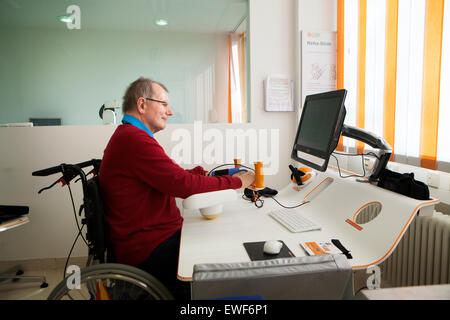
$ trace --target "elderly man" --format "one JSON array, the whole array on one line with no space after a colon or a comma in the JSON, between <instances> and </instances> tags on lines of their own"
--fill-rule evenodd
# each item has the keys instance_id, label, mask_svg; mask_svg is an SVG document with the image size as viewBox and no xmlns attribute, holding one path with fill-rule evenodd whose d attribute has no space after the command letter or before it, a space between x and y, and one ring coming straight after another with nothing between
<instances>
[{"instance_id":1,"label":"elderly man","mask_svg":"<svg viewBox=\"0 0 450 320\"><path fill-rule=\"evenodd\" d=\"M180 287L186 289L182 292L188 292L188 286L176 279L179 252L180 234L183 220L174 197L185 198L193 194L228 189L244 188L252 184L255 178L253 172L239 172L232 176L208 177L201 166L188 170L183 169L168 157L153 135L164 129L169 116L174 115L169 103L168 91L163 85L148 78L139 78L130 85L126 91L123 104L123 124L118 126L111 138L104 152L99 175L100 186L105 203L106 219L110 229L110 238L117 262L136 266L152 274L167 286L174 294L176 298L189 298L188 294L178 294Z\"/></svg>"}]
</instances>

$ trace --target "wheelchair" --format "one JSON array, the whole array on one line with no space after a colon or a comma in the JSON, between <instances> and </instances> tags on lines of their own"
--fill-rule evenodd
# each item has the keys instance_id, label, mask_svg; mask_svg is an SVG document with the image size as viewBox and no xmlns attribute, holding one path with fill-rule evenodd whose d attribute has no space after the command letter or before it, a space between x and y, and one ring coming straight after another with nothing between
<instances>
[{"instance_id":1,"label":"wheelchair","mask_svg":"<svg viewBox=\"0 0 450 320\"><path fill-rule=\"evenodd\" d=\"M99 187L98 175L101 159L93 159L77 164L64 164L33 172L32 176L46 176L61 173L62 177L49 186L41 189L38 193L51 188L59 182L70 187L70 181L77 177L81 180L83 192L83 201L78 212L79 216L84 212L84 216L81 220L81 229L77 222L79 232L77 238L82 235L83 227L87 228L85 241L88 247L88 259L85 267L68 276L55 287L46 299L51 300L173 300L174 298L165 285L149 273L132 266L114 263L114 257L112 248L109 242L108 227L105 220L103 204ZM82 169L89 166L94 167L87 175ZM88 180L87 176L92 173L93 177ZM75 215L75 206L73 206Z\"/></svg>"}]
</instances>

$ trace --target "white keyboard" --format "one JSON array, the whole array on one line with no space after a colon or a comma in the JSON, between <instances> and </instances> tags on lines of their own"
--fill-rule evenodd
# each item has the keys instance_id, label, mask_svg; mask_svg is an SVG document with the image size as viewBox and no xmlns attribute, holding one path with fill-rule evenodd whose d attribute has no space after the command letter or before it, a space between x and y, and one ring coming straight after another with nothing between
<instances>
[{"instance_id":1,"label":"white keyboard","mask_svg":"<svg viewBox=\"0 0 450 320\"><path fill-rule=\"evenodd\" d=\"M318 225L303 216L297 211L291 209L287 209L283 208L281 209L276 209L270 212L269 211L269 215L281 224L290 231L294 233L309 231L316 230L320 230L321 226Z\"/></svg>"}]
</instances>

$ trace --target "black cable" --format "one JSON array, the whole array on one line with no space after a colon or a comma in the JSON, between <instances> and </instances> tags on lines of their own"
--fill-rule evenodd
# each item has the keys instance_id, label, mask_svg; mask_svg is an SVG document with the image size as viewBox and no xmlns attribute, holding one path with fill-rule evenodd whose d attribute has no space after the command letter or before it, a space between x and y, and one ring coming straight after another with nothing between
<instances>
[{"instance_id":1,"label":"black cable","mask_svg":"<svg viewBox=\"0 0 450 320\"><path fill-rule=\"evenodd\" d=\"M257 194L254 190L253 193L253 194L257 196L253 199L246 196L245 194L243 195L242 196L243 199L249 201L254 202L256 207L260 208L263 207L264 201L265 200L261 199L261 195Z\"/></svg>"},{"instance_id":2,"label":"black cable","mask_svg":"<svg viewBox=\"0 0 450 320\"><path fill-rule=\"evenodd\" d=\"M275 198L273 195L271 198L282 207L287 209L291 209L299 207L307 203L309 203L309 201L302 202L301 204L294 206L289 207L282 204L276 199Z\"/></svg>"},{"instance_id":3,"label":"black cable","mask_svg":"<svg viewBox=\"0 0 450 320\"><path fill-rule=\"evenodd\" d=\"M358 175L354 174L346 176L342 176L341 171L339 164L338 158L332 153L331 155L335 158L337 165L339 173L339 176L342 178L358 177L362 178L365 177L366 173L364 163L364 154L360 154L360 155L362 159L363 175Z\"/></svg>"},{"instance_id":4,"label":"black cable","mask_svg":"<svg viewBox=\"0 0 450 320\"><path fill-rule=\"evenodd\" d=\"M335 154L345 156L372 156L378 159L379 161L380 159L380 157L376 154L373 152L369 152L362 154L354 154L346 153L336 152L337 151L333 152Z\"/></svg>"},{"instance_id":5,"label":"black cable","mask_svg":"<svg viewBox=\"0 0 450 320\"><path fill-rule=\"evenodd\" d=\"M67 185L69 190L70 198L71 196L71 201L73 209L75 219L78 231L81 233L81 231L78 220L76 214L76 210L75 208L73 196L71 190L70 183L67 183ZM86 245L89 247L87 240L86 240L82 234L81 235L81 236Z\"/></svg>"},{"instance_id":6,"label":"black cable","mask_svg":"<svg viewBox=\"0 0 450 320\"><path fill-rule=\"evenodd\" d=\"M81 236L87 246L89 247L89 246L86 240L82 234L82 231L85 225L84 225L80 228L78 220L76 215L76 211L74 203L74 201L70 185L70 183L67 183L71 200L73 210L76 223L78 231L78 233L73 243L68 255L63 272L63 279L65 279L67 267L69 260L75 245L81 234ZM80 209L80 214L81 212L81 207Z\"/></svg>"},{"instance_id":7,"label":"black cable","mask_svg":"<svg viewBox=\"0 0 450 320\"><path fill-rule=\"evenodd\" d=\"M71 255L75 245L79 237L80 236L85 225L83 225L79 231L74 241L70 250L67 258L66 261L63 273L63 279L65 279L66 275L67 266Z\"/></svg>"},{"instance_id":8,"label":"black cable","mask_svg":"<svg viewBox=\"0 0 450 320\"><path fill-rule=\"evenodd\" d=\"M224 165L220 165L210 170L207 175L209 176L211 173L212 172L217 169L225 166L235 166L235 164L222 164ZM246 168L250 170L254 171L254 169L244 165L238 165L241 167Z\"/></svg>"},{"instance_id":9,"label":"black cable","mask_svg":"<svg viewBox=\"0 0 450 320\"><path fill-rule=\"evenodd\" d=\"M309 203L309 201L302 202L301 204L294 206L289 207L282 204L273 196L270 196L274 201L282 207L287 209L291 209L299 207L307 203ZM257 199L254 201L256 206L259 208L260 208L263 206L264 202L264 200L260 199L261 195L258 195ZM244 195L242 195L242 198L245 200L253 202L252 199ZM260 201L260 205L257 204L257 201ZM255 191L254 192L255 194Z\"/></svg>"}]
</instances>

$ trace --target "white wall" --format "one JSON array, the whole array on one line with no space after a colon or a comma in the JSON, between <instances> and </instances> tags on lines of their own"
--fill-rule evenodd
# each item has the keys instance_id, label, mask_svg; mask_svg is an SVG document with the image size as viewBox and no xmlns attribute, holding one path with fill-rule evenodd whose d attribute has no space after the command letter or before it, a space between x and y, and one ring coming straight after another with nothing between
<instances>
[{"instance_id":1,"label":"white wall","mask_svg":"<svg viewBox=\"0 0 450 320\"><path fill-rule=\"evenodd\" d=\"M62 163L73 163L101 157L108 140L116 127L110 126L65 126L61 127L0 128L0 149L2 153L0 160L0 204L29 205L31 222L19 228L0 233L0 260L15 260L39 258L57 258L67 256L77 231L67 188L57 187L37 196L38 190L56 180L57 176L43 178L30 176L33 171ZM240 125L217 124L204 127L214 128L225 134L226 130L240 128L244 130L279 129L279 169L277 174L266 175L265 180L266 185L275 188L281 188L287 183L289 176L290 151L297 124L295 113L265 113L263 103L263 79L272 73L287 74L294 80L296 76L295 47L295 30L296 0L250 0L250 17L251 105L252 123ZM169 125L166 130L156 135L157 139L169 155L176 141L172 141L172 134L178 129L186 129L193 135L193 124L187 125ZM80 238L72 256L84 256L88 251ZM77 211L81 200L80 184L73 184L73 190Z\"/></svg>"},{"instance_id":2,"label":"white wall","mask_svg":"<svg viewBox=\"0 0 450 320\"><path fill-rule=\"evenodd\" d=\"M38 190L49 185L60 177L56 175L48 177L33 177L31 172L62 163L75 163L95 158L101 158L105 144L115 128L111 126L63 126L59 127L9 128L0 128L0 146L2 153L0 160L0 203L4 205L26 205L30 207L30 223L20 227L0 233L0 260L16 260L36 258L57 258L67 256L77 232L74 216L67 187L61 189L61 184L48 191L38 195ZM80 182L72 186L77 212L81 201ZM85 256L87 251L80 241L75 249L74 256Z\"/></svg>"}]
</instances>

